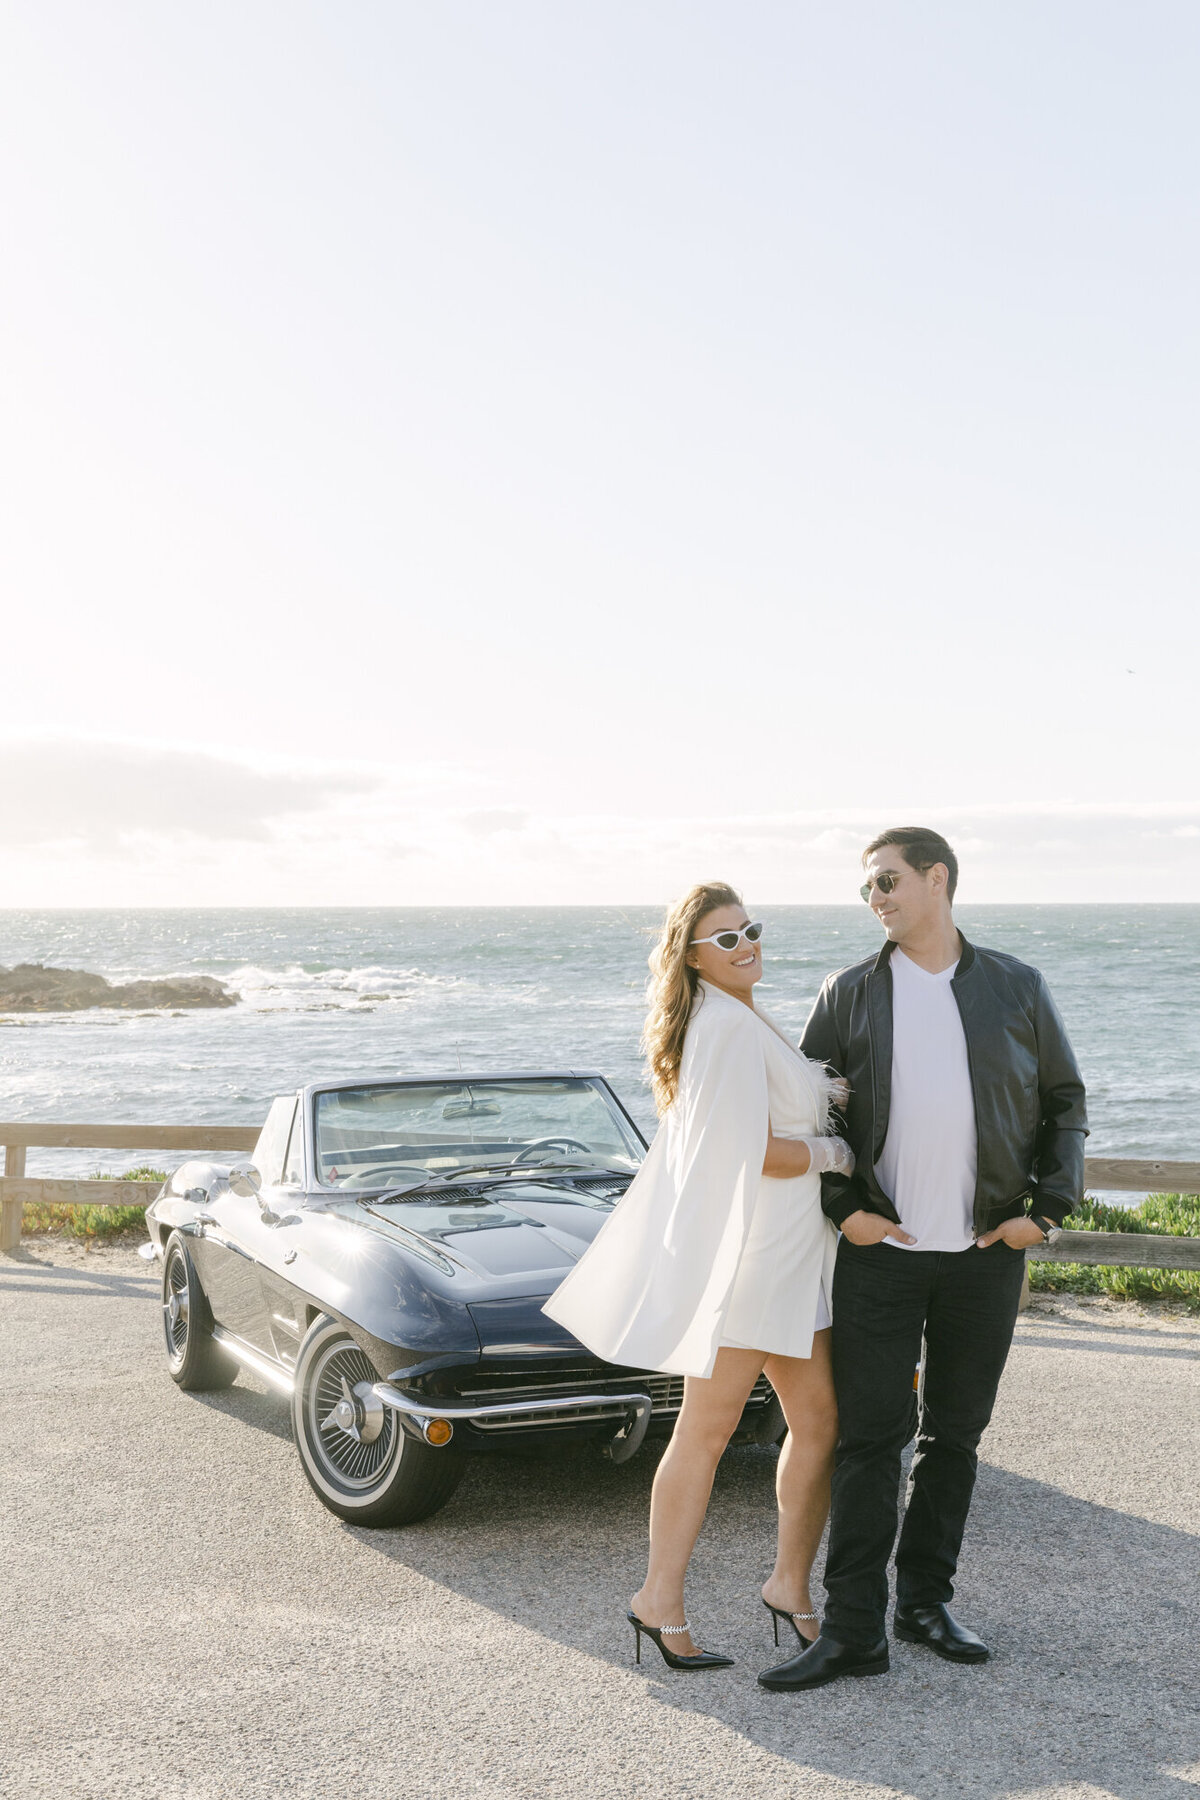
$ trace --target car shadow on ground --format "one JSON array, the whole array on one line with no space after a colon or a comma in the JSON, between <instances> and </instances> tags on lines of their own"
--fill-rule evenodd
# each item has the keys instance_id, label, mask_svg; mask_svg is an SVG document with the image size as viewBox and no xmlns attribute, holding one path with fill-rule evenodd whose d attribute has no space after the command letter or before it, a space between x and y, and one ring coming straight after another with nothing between
<instances>
[{"instance_id":1,"label":"car shadow on ground","mask_svg":"<svg viewBox=\"0 0 1200 1800\"><path fill-rule=\"evenodd\" d=\"M289 1443L292 1439L288 1399L274 1388L247 1385L245 1375L239 1374L238 1380L231 1388L190 1392L186 1398L215 1412Z\"/></svg>"},{"instance_id":2,"label":"car shadow on ground","mask_svg":"<svg viewBox=\"0 0 1200 1800\"><path fill-rule=\"evenodd\" d=\"M956 1668L918 1647L893 1643L891 1675L870 1682L842 1681L811 1694L775 1695L756 1686L756 1672L792 1653L775 1649L758 1593L774 1551L774 1449L734 1448L722 1462L689 1584L689 1614L703 1643L736 1656L735 1669L701 1675L672 1674L646 1645L641 1673L663 1705L712 1718L764 1749L834 1779L922 1796L1010 1796L1090 1786L1096 1800L1186 1800L1200 1771L1200 1721L1194 1677L1194 1596L1200 1589L1200 1542L1188 1534L1073 1497L1057 1488L982 1465L955 1607L994 1644L994 1660L980 1668ZM402 1564L471 1602L614 1667L633 1667L633 1637L624 1612L642 1574L648 1502L658 1452L654 1448L619 1468L592 1455L477 1459L445 1511L404 1531L353 1533L383 1559ZM496 1556L497 1537L509 1530L523 1547L506 1568Z\"/></svg>"}]
</instances>

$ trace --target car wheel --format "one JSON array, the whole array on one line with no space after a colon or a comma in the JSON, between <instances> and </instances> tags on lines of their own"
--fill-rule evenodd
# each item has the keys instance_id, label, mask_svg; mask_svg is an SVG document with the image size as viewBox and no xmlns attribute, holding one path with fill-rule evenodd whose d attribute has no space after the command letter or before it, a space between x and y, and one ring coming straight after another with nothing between
<instances>
[{"instance_id":1,"label":"car wheel","mask_svg":"<svg viewBox=\"0 0 1200 1800\"><path fill-rule=\"evenodd\" d=\"M162 1286L162 1318L169 1373L179 1386L187 1391L207 1391L231 1386L238 1371L237 1361L221 1350L213 1339L211 1312L182 1235L174 1230L165 1247Z\"/></svg>"},{"instance_id":2,"label":"car wheel","mask_svg":"<svg viewBox=\"0 0 1200 1800\"><path fill-rule=\"evenodd\" d=\"M334 1320L322 1315L314 1322L303 1342L297 1362L292 1400L293 1431L305 1476L324 1505L337 1516L364 1526L398 1526L418 1522L440 1509L450 1498L465 1473L461 1457L447 1450L431 1448L406 1435L395 1412L383 1406L370 1392L380 1375L355 1340Z\"/></svg>"}]
</instances>

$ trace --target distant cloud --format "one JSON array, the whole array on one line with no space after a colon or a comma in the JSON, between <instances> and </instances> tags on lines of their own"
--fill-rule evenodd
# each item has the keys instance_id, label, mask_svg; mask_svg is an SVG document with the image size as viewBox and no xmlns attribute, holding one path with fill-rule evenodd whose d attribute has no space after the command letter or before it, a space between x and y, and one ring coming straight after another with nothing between
<instances>
[{"instance_id":1,"label":"distant cloud","mask_svg":"<svg viewBox=\"0 0 1200 1800\"><path fill-rule=\"evenodd\" d=\"M459 822L464 830L474 835L492 835L503 832L515 832L525 830L531 815L525 810L504 808L471 812L461 816Z\"/></svg>"},{"instance_id":2,"label":"distant cloud","mask_svg":"<svg viewBox=\"0 0 1200 1800\"><path fill-rule=\"evenodd\" d=\"M373 785L370 776L341 772L271 772L207 752L133 743L30 739L0 742L0 843L13 846L76 842L108 850L131 838L187 836L214 839L263 839L269 834L268 821L325 807L343 795Z\"/></svg>"},{"instance_id":3,"label":"distant cloud","mask_svg":"<svg viewBox=\"0 0 1200 1800\"><path fill-rule=\"evenodd\" d=\"M963 901L1190 899L1200 884L1200 802L1053 802L940 806L917 804L710 814L540 811L530 786L499 787L492 770L464 764L249 763L199 747L49 738L0 741L0 895L6 905L151 904L581 904L663 903L698 879L728 879L747 895L747 903L857 904L860 850L883 827L924 822L944 832L960 855Z\"/></svg>"}]
</instances>

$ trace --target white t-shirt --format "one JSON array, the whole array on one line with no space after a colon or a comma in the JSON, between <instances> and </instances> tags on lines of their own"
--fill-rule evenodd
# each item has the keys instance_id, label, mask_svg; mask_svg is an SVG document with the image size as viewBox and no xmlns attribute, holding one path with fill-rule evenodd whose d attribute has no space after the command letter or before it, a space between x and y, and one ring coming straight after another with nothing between
<instances>
[{"instance_id":1,"label":"white t-shirt","mask_svg":"<svg viewBox=\"0 0 1200 1800\"><path fill-rule=\"evenodd\" d=\"M893 1040L889 1121L884 1150L874 1172L881 1188L892 1199L905 1230L917 1240L911 1247L889 1237L884 1242L923 1251L961 1251L974 1243L973 1209L977 1164L977 1135L965 1035L951 983L957 964L939 973L928 973L897 948L890 958L893 992Z\"/></svg>"}]
</instances>

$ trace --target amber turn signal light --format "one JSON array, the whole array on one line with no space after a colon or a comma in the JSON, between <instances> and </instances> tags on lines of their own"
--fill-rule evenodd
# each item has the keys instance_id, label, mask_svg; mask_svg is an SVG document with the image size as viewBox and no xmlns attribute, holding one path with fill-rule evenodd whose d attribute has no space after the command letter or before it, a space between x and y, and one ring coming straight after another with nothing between
<instances>
[{"instance_id":1,"label":"amber turn signal light","mask_svg":"<svg viewBox=\"0 0 1200 1800\"><path fill-rule=\"evenodd\" d=\"M441 1446L449 1442L453 1434L453 1425L446 1419L436 1418L429 1421L424 1430L424 1436L431 1445Z\"/></svg>"}]
</instances>

